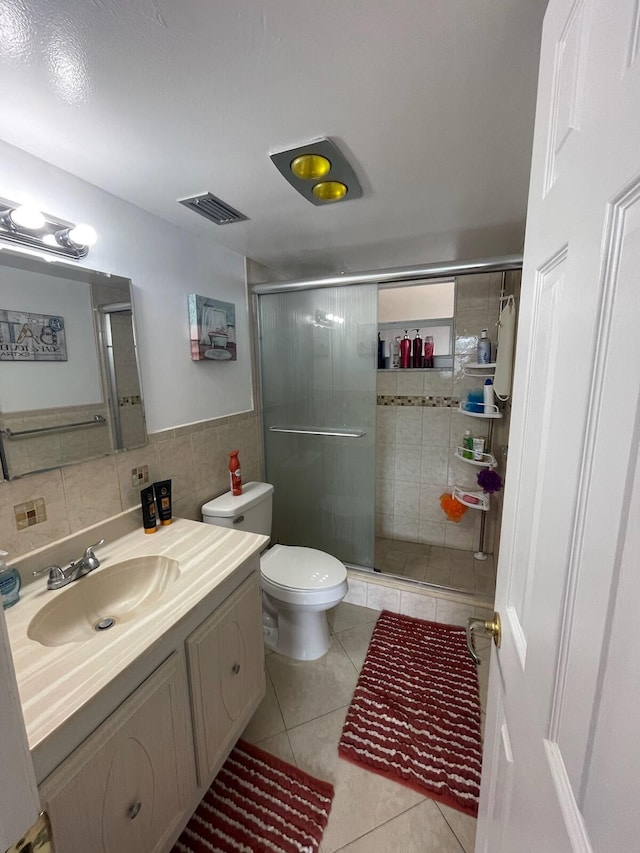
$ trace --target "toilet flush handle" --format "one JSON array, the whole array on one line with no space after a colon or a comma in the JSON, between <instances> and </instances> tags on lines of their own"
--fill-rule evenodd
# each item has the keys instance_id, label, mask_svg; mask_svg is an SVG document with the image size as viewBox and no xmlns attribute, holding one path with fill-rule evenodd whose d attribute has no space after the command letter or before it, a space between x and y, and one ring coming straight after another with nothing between
<instances>
[{"instance_id":1,"label":"toilet flush handle","mask_svg":"<svg viewBox=\"0 0 640 853\"><path fill-rule=\"evenodd\" d=\"M245 515L241 515L233 519L233 525L237 525L241 523L245 520Z\"/></svg>"}]
</instances>

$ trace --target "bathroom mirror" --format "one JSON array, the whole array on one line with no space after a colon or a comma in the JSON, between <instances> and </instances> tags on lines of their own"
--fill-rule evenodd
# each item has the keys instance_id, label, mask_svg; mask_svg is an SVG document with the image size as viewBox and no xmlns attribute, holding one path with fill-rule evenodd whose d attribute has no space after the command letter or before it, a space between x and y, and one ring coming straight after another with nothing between
<instances>
[{"instance_id":1,"label":"bathroom mirror","mask_svg":"<svg viewBox=\"0 0 640 853\"><path fill-rule=\"evenodd\" d=\"M2 466L5 479L76 463L146 444L147 437L136 347L130 280L124 278L3 250L0 254L0 429Z\"/></svg>"}]
</instances>

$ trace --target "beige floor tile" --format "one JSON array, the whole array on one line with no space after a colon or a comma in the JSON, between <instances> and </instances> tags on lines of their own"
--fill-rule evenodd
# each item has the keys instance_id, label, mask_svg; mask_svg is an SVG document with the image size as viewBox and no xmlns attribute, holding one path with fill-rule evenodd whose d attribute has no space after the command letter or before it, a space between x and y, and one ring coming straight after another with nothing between
<instances>
[{"instance_id":1,"label":"beige floor tile","mask_svg":"<svg viewBox=\"0 0 640 853\"><path fill-rule=\"evenodd\" d=\"M332 853L405 811L424 799L419 793L344 760L338 756L337 747L347 711L345 707L289 730L289 738L298 766L315 776L332 782L335 787L335 795L329 820L322 842L324 853ZM401 847L392 847L386 849L401 851Z\"/></svg>"},{"instance_id":2,"label":"beige floor tile","mask_svg":"<svg viewBox=\"0 0 640 853\"><path fill-rule=\"evenodd\" d=\"M379 611L366 608L349 603L343 601L336 607L327 612L327 617L331 630L336 633L370 622L376 622L379 616Z\"/></svg>"},{"instance_id":3,"label":"beige floor tile","mask_svg":"<svg viewBox=\"0 0 640 853\"><path fill-rule=\"evenodd\" d=\"M399 853L462 853L463 848L433 801L426 800L344 847L340 848L340 853L388 853L393 850Z\"/></svg>"},{"instance_id":4,"label":"beige floor tile","mask_svg":"<svg viewBox=\"0 0 640 853\"><path fill-rule=\"evenodd\" d=\"M295 766L296 764L295 758L286 732L282 732L273 736L260 741L256 745L267 752Z\"/></svg>"},{"instance_id":5,"label":"beige floor tile","mask_svg":"<svg viewBox=\"0 0 640 853\"><path fill-rule=\"evenodd\" d=\"M317 716L347 705L350 701L357 681L357 671L344 649L334 635L328 653L317 661L297 661L274 653L266 658L267 669L272 680L279 706L287 728L294 726L312 719Z\"/></svg>"},{"instance_id":6,"label":"beige floor tile","mask_svg":"<svg viewBox=\"0 0 640 853\"><path fill-rule=\"evenodd\" d=\"M283 717L279 707L271 678L267 671L266 678L266 693L264 698L241 736L247 741L257 744L265 739L286 731Z\"/></svg>"},{"instance_id":7,"label":"beige floor tile","mask_svg":"<svg viewBox=\"0 0 640 853\"><path fill-rule=\"evenodd\" d=\"M340 632L335 635L358 671L360 670L364 662L372 634L375 626L375 622L369 622ZM375 616L379 616L378 611Z\"/></svg>"},{"instance_id":8,"label":"beige floor tile","mask_svg":"<svg viewBox=\"0 0 640 853\"><path fill-rule=\"evenodd\" d=\"M457 810L439 803L436 804L438 808L451 828L465 852L466 853L473 853L475 844L476 830L477 823L476 819Z\"/></svg>"}]
</instances>

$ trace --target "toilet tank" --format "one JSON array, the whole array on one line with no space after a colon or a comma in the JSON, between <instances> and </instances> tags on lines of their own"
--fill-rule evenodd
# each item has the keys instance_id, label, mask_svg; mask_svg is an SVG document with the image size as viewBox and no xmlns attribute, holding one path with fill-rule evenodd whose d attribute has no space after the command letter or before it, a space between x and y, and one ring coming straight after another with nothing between
<instances>
[{"instance_id":1,"label":"toilet tank","mask_svg":"<svg viewBox=\"0 0 640 853\"><path fill-rule=\"evenodd\" d=\"M243 491L241 495L235 496L229 491L203 505L201 509L203 522L244 531L258 533L270 536L272 519L272 496L275 488L269 483L250 482L242 485Z\"/></svg>"}]
</instances>

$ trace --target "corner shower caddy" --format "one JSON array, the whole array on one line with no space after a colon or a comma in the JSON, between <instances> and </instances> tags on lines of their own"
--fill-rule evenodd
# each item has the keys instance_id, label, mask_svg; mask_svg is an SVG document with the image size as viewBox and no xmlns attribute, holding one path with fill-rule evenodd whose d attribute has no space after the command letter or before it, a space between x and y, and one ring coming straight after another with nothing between
<instances>
[{"instance_id":1,"label":"corner shower caddy","mask_svg":"<svg viewBox=\"0 0 640 853\"><path fill-rule=\"evenodd\" d=\"M480 561L487 560L487 555L484 551L484 544L486 521L486 513L490 508L490 495L481 490L468 489L461 485L455 484L452 491L452 497L469 508L482 511L478 551L474 553L474 558ZM465 408L465 403L460 401L458 411L465 416L489 420L489 427L487 439L487 449L480 460L470 459L463 455L464 448L457 446L454 453L457 458L470 465L483 468L497 468L497 461L490 449L492 444L494 420L502 418L502 414L495 404L491 406L489 411L470 411ZM463 373L470 376L481 377L493 377L495 370L495 363L481 364L474 362L468 362L463 367Z\"/></svg>"}]
</instances>

